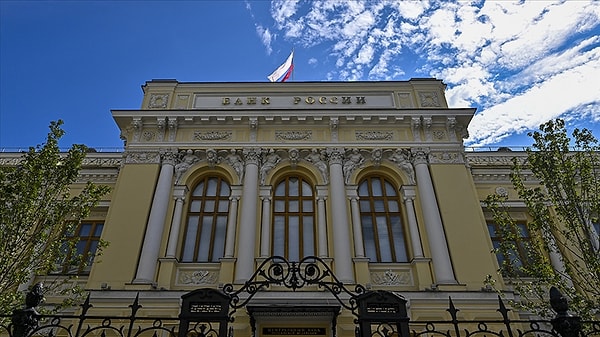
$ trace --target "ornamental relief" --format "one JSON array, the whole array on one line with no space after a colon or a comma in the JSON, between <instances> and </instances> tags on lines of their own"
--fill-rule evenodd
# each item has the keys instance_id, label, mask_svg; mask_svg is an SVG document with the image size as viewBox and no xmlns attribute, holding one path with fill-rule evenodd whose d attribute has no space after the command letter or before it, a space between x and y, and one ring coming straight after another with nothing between
<instances>
[{"instance_id":1,"label":"ornamental relief","mask_svg":"<svg viewBox=\"0 0 600 337\"><path fill-rule=\"evenodd\" d=\"M177 284L182 285L213 285L218 283L219 275L219 271L197 270L188 270L184 271L180 270L179 269L177 277Z\"/></svg>"},{"instance_id":2,"label":"ornamental relief","mask_svg":"<svg viewBox=\"0 0 600 337\"><path fill-rule=\"evenodd\" d=\"M150 99L148 106L151 109L166 109L168 104L169 94L151 94Z\"/></svg>"},{"instance_id":3,"label":"ornamental relief","mask_svg":"<svg viewBox=\"0 0 600 337\"><path fill-rule=\"evenodd\" d=\"M386 140L391 141L393 138L393 132L391 131L356 131L355 134L356 140L363 141L379 141Z\"/></svg>"},{"instance_id":4,"label":"ornamental relief","mask_svg":"<svg viewBox=\"0 0 600 337\"><path fill-rule=\"evenodd\" d=\"M232 132L230 131L194 131L193 136L193 140L196 141L216 141L231 140L232 136Z\"/></svg>"},{"instance_id":5,"label":"ornamental relief","mask_svg":"<svg viewBox=\"0 0 600 337\"><path fill-rule=\"evenodd\" d=\"M412 275L410 271L392 271L392 269L381 272L371 272L371 281L373 285L386 286L412 286L413 282Z\"/></svg>"},{"instance_id":6,"label":"ornamental relief","mask_svg":"<svg viewBox=\"0 0 600 337\"><path fill-rule=\"evenodd\" d=\"M432 164L464 164L465 162L464 158L462 154L458 152L433 152L429 154L429 162Z\"/></svg>"},{"instance_id":7,"label":"ornamental relief","mask_svg":"<svg viewBox=\"0 0 600 337\"><path fill-rule=\"evenodd\" d=\"M147 131L144 131L142 135L142 139L147 142L154 140L156 135L155 132L146 130Z\"/></svg>"},{"instance_id":8,"label":"ornamental relief","mask_svg":"<svg viewBox=\"0 0 600 337\"><path fill-rule=\"evenodd\" d=\"M437 92L419 92L420 103L422 107L440 107L440 105Z\"/></svg>"},{"instance_id":9,"label":"ornamental relief","mask_svg":"<svg viewBox=\"0 0 600 337\"><path fill-rule=\"evenodd\" d=\"M127 152L125 155L125 164L159 164L161 161L161 155L157 152Z\"/></svg>"},{"instance_id":10,"label":"ornamental relief","mask_svg":"<svg viewBox=\"0 0 600 337\"><path fill-rule=\"evenodd\" d=\"M288 141L295 141L308 140L312 139L312 131L308 130L301 130L297 131L275 131L275 137L277 140Z\"/></svg>"}]
</instances>

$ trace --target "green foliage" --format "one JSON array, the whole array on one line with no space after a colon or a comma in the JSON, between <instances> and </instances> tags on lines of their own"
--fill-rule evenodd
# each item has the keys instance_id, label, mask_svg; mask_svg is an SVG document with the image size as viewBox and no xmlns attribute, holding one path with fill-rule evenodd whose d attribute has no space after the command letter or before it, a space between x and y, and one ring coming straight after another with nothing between
<instances>
[{"instance_id":1,"label":"green foliage","mask_svg":"<svg viewBox=\"0 0 600 337\"><path fill-rule=\"evenodd\" d=\"M588 129L574 130L570 139L563 120L558 119L541 125L540 130L529 134L535 140L532 148L527 148L527 159L523 162L514 157L511 180L520 200L524 201L531 220L526 224L531 237L531 244L527 249L528 263L521 264L516 258L507 259L500 267L500 272L519 295L521 299L512 305L547 317L552 314L549 307L548 292L550 286L556 286L570 301L570 309L585 319L600 314L600 247L599 238L593 224L598 222L600 211L600 148L597 140ZM517 248L519 239L513 235L517 223L511 218L510 209L506 206L507 196L489 195L485 201L494 216L494 220L501 228L501 236L506 239L495 251L500 254L509 254ZM529 171L535 178L531 182L528 177Z\"/></svg>"},{"instance_id":2,"label":"green foliage","mask_svg":"<svg viewBox=\"0 0 600 337\"><path fill-rule=\"evenodd\" d=\"M74 251L74 243L67 240L69 233L73 233L79 222L88 216L90 211L109 190L108 186L99 186L89 182L77 193L71 191L72 184L76 182L88 148L83 145L75 145L66 153L61 153L58 146L59 139L65 134L61 127L63 121L51 122L47 139L45 144L29 148L15 167L0 166L0 312L9 312L14 308L22 305L22 294L17 291L20 285L27 284L33 276L50 274L56 271L58 262ZM56 293L75 295L80 291L77 287L70 286L68 280L61 278L64 282L54 284ZM53 284L45 284L46 288L52 288Z\"/></svg>"}]
</instances>

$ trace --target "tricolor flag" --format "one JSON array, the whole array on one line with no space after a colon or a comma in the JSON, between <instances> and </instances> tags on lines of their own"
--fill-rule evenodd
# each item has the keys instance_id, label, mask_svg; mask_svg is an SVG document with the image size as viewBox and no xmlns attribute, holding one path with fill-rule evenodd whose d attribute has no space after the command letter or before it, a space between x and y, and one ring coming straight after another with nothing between
<instances>
[{"instance_id":1,"label":"tricolor flag","mask_svg":"<svg viewBox=\"0 0 600 337\"><path fill-rule=\"evenodd\" d=\"M293 69L293 52L294 54L293 50L285 62L280 66L271 74L267 78L272 82L276 82L279 78L283 77L281 81L283 82L287 80L290 76Z\"/></svg>"}]
</instances>

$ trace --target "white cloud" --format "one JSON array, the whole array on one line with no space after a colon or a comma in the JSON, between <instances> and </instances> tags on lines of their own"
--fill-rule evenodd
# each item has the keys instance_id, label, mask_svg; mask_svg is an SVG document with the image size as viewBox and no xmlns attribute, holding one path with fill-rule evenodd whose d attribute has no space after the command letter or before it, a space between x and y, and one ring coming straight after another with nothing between
<instances>
[{"instance_id":1,"label":"white cloud","mask_svg":"<svg viewBox=\"0 0 600 337\"><path fill-rule=\"evenodd\" d=\"M270 29L266 29L260 25L256 25L256 30L264 46L266 47L267 53L269 56L272 52L272 49L271 44L273 37L273 36L269 30Z\"/></svg>"},{"instance_id":2,"label":"white cloud","mask_svg":"<svg viewBox=\"0 0 600 337\"><path fill-rule=\"evenodd\" d=\"M272 3L272 16L281 35L295 43L300 43L306 48L325 47L327 54L317 67L334 64L335 68L326 70L326 80L402 80L401 76L421 77L430 76L442 79L448 86L446 93L450 107L478 106L479 110L471 125L469 142L473 144L490 144L512 133L535 128L542 122L550 118L580 114L597 119L599 114L589 107L598 107L600 100L597 82L600 59L600 34L590 34L590 30L600 28L600 1L481 1L473 2L451 1L397 1L393 0L373 1L291 1L277 0ZM317 65L316 58L308 63Z\"/></svg>"}]
</instances>

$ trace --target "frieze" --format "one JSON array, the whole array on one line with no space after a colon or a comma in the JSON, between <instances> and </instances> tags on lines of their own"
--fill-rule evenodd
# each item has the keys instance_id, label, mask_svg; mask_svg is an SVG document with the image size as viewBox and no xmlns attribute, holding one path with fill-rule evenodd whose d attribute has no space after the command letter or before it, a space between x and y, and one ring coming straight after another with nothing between
<instances>
[{"instance_id":1,"label":"frieze","mask_svg":"<svg viewBox=\"0 0 600 337\"><path fill-rule=\"evenodd\" d=\"M410 271L397 271L387 270L382 272L371 272L371 280L372 284L376 285L385 286L408 286L413 285L412 275Z\"/></svg>"},{"instance_id":2,"label":"frieze","mask_svg":"<svg viewBox=\"0 0 600 337\"><path fill-rule=\"evenodd\" d=\"M231 140L232 135L232 131L195 131L193 135L193 140L198 141L214 141Z\"/></svg>"},{"instance_id":3,"label":"frieze","mask_svg":"<svg viewBox=\"0 0 600 337\"><path fill-rule=\"evenodd\" d=\"M125 164L159 164L161 161L161 155L157 152L126 152L125 157Z\"/></svg>"},{"instance_id":4,"label":"frieze","mask_svg":"<svg viewBox=\"0 0 600 337\"><path fill-rule=\"evenodd\" d=\"M429 156L429 160L430 164L464 164L465 162L462 153L458 152L432 152Z\"/></svg>"},{"instance_id":5,"label":"frieze","mask_svg":"<svg viewBox=\"0 0 600 337\"><path fill-rule=\"evenodd\" d=\"M119 167L122 163L122 157L120 156L117 158L99 158L87 157L83 159L82 166L85 167L93 166L96 167Z\"/></svg>"},{"instance_id":6,"label":"frieze","mask_svg":"<svg viewBox=\"0 0 600 337\"><path fill-rule=\"evenodd\" d=\"M300 131L275 131L275 137L277 140L292 141L308 140L312 139L312 131L308 130L302 130Z\"/></svg>"},{"instance_id":7,"label":"frieze","mask_svg":"<svg viewBox=\"0 0 600 337\"><path fill-rule=\"evenodd\" d=\"M393 138L393 132L391 131L358 131L355 133L356 139L356 140L367 141L371 141L392 140Z\"/></svg>"},{"instance_id":8,"label":"frieze","mask_svg":"<svg viewBox=\"0 0 600 337\"><path fill-rule=\"evenodd\" d=\"M185 285L215 285L218 281L219 275L218 271L199 270L193 271L195 270L184 271L180 270L178 273L178 284Z\"/></svg>"}]
</instances>

